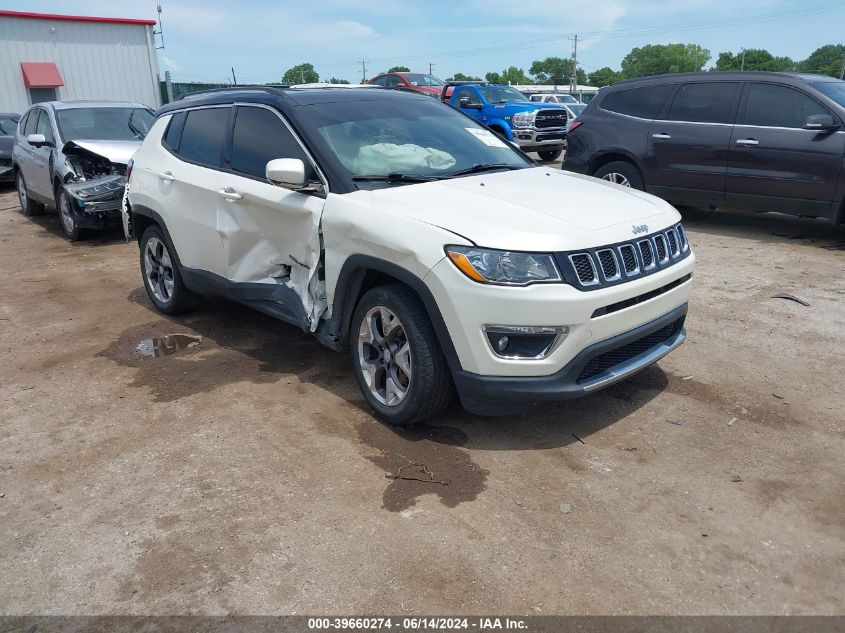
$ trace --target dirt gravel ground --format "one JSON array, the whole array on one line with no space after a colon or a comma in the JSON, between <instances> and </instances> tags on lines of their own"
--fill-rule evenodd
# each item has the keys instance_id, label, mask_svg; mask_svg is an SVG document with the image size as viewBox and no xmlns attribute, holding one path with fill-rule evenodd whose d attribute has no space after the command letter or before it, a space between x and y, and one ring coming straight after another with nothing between
<instances>
[{"instance_id":1,"label":"dirt gravel ground","mask_svg":"<svg viewBox=\"0 0 845 633\"><path fill-rule=\"evenodd\" d=\"M62 238L55 215L29 219L20 215L13 191L0 193L0 527L0 611L4 614L484 614L842 614L845 610L845 395L845 251L829 248L845 241L845 232L819 221L686 210L684 219L699 260L685 346L639 376L586 399L538 408L523 416L487 420L455 408L431 424L401 431L378 423L363 406L346 356L331 352L292 327L224 301L207 301L198 312L175 320L155 313L141 285L137 247L115 232L72 245ZM200 334L201 345L171 357L139 359L134 349L142 339L173 333ZM445 485L391 479L406 460L424 463ZM810 303L810 307L770 296L789 291Z\"/></svg>"}]
</instances>

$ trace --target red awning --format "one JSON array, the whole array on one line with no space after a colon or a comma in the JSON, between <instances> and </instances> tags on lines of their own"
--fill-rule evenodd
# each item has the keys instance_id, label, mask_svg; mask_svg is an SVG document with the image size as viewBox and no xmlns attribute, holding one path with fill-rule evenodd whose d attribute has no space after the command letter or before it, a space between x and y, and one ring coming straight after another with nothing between
<instances>
[{"instance_id":1,"label":"red awning","mask_svg":"<svg viewBox=\"0 0 845 633\"><path fill-rule=\"evenodd\" d=\"M25 85L28 88L42 88L63 86L64 82L55 64L51 62L20 62Z\"/></svg>"}]
</instances>

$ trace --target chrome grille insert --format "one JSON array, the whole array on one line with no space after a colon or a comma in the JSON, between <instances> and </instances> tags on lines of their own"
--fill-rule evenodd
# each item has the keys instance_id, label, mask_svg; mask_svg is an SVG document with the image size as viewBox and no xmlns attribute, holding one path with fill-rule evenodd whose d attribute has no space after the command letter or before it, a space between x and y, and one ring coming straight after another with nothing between
<instances>
[{"instance_id":1,"label":"chrome grille insert","mask_svg":"<svg viewBox=\"0 0 845 633\"><path fill-rule=\"evenodd\" d=\"M669 229L665 234L668 242L670 255L673 257L677 257L680 253L680 249L679 242L677 235L674 229Z\"/></svg>"},{"instance_id":2,"label":"chrome grille insert","mask_svg":"<svg viewBox=\"0 0 845 633\"><path fill-rule=\"evenodd\" d=\"M603 249L596 252L596 254L606 282L614 281L622 277L615 253L610 249Z\"/></svg>"},{"instance_id":3,"label":"chrome grille insert","mask_svg":"<svg viewBox=\"0 0 845 633\"><path fill-rule=\"evenodd\" d=\"M649 270L655 266L654 253L652 245L649 240L643 240L637 243L638 245L643 264L644 270Z\"/></svg>"},{"instance_id":4,"label":"chrome grille insert","mask_svg":"<svg viewBox=\"0 0 845 633\"><path fill-rule=\"evenodd\" d=\"M663 263L669 260L666 244L665 237L661 234L656 234L653 238L656 250L657 259L658 263Z\"/></svg>"},{"instance_id":5,"label":"chrome grille insert","mask_svg":"<svg viewBox=\"0 0 845 633\"><path fill-rule=\"evenodd\" d=\"M580 283L584 286L591 286L599 283L598 275L592 257L587 253L578 253L580 254L570 255L569 258L576 272Z\"/></svg>"},{"instance_id":6,"label":"chrome grille insert","mask_svg":"<svg viewBox=\"0 0 845 633\"><path fill-rule=\"evenodd\" d=\"M689 248L688 241L683 225L679 224L675 226L678 234L679 241L682 252L684 252Z\"/></svg>"},{"instance_id":7,"label":"chrome grille insert","mask_svg":"<svg viewBox=\"0 0 845 633\"><path fill-rule=\"evenodd\" d=\"M627 276L632 276L638 274L640 271L640 267L633 244L624 244L618 247L620 257L625 272Z\"/></svg>"}]
</instances>

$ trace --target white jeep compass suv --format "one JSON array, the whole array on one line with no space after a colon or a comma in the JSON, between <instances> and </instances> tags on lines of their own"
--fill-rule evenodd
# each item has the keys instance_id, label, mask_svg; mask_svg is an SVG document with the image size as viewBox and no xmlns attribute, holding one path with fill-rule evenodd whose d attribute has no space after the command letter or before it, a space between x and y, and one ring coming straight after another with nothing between
<instances>
[{"instance_id":1,"label":"white jeep compass suv","mask_svg":"<svg viewBox=\"0 0 845 633\"><path fill-rule=\"evenodd\" d=\"M446 406L455 390L467 410L482 414L510 413L530 403L583 396L643 369L682 343L694 259L677 210L658 198L603 181L535 165L529 158L462 113L426 96L374 88L336 89L233 88L194 94L162 108L130 167L123 209L126 232L138 236L142 277L152 303L165 314L181 312L196 306L201 295L219 294L301 327L335 350L348 349L361 392L379 417L394 424L411 424L436 414Z\"/></svg>"}]
</instances>

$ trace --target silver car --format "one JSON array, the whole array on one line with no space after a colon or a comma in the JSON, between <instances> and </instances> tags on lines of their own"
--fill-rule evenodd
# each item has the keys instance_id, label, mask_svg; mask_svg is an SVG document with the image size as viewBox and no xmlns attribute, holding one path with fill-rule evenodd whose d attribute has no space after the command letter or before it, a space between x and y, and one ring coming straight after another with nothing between
<instances>
[{"instance_id":1,"label":"silver car","mask_svg":"<svg viewBox=\"0 0 845 633\"><path fill-rule=\"evenodd\" d=\"M138 103L78 101L74 102L49 102L33 105L21 118L16 131L12 156L12 168L23 214L29 216L41 214L47 205L58 210L64 232L70 241L78 240L86 229L101 229L108 225L120 223L120 206L125 185L127 164L154 122L153 110Z\"/></svg>"}]
</instances>

